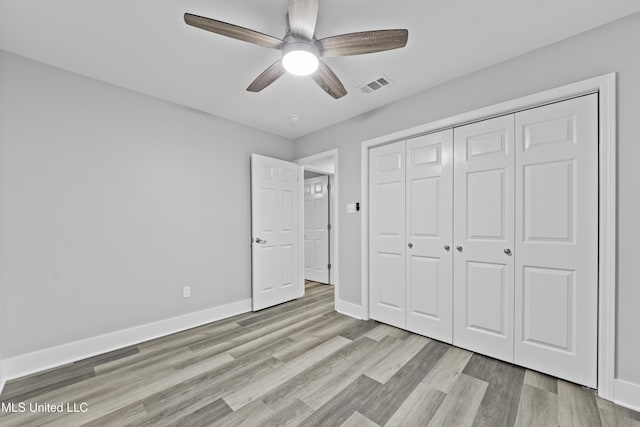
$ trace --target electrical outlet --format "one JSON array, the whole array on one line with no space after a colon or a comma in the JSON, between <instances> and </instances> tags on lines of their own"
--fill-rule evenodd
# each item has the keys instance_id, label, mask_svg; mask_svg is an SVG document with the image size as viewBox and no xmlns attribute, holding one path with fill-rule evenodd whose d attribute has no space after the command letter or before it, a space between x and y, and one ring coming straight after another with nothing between
<instances>
[{"instance_id":1,"label":"electrical outlet","mask_svg":"<svg viewBox=\"0 0 640 427\"><path fill-rule=\"evenodd\" d=\"M183 288L183 298L190 298L191 296L191 290L190 286L186 286L184 287Z\"/></svg>"}]
</instances>

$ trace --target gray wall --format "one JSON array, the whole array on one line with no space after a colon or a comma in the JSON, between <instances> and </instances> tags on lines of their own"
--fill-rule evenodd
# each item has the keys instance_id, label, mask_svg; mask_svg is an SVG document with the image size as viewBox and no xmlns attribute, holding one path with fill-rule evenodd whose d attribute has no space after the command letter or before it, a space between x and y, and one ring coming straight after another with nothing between
<instances>
[{"instance_id":1,"label":"gray wall","mask_svg":"<svg viewBox=\"0 0 640 427\"><path fill-rule=\"evenodd\" d=\"M288 140L38 63L0 51L0 272L3 357L7 358L32 351L250 298L250 152L291 160L294 148ZM191 285L191 299L181 299L183 285Z\"/></svg>"},{"instance_id":2,"label":"gray wall","mask_svg":"<svg viewBox=\"0 0 640 427\"><path fill-rule=\"evenodd\" d=\"M640 56L637 51L640 38L640 13L632 16L467 76L302 138L296 141L294 156L298 158L339 147L340 211L340 299L360 304L360 215L346 214L345 204L360 199L360 143L369 139L464 112L614 71L618 72L619 190L618 348L618 376L640 385L640 312L637 308L640 298L636 258L640 252L640 204L637 186L640 181L640 169L636 164L640 156Z\"/></svg>"}]
</instances>

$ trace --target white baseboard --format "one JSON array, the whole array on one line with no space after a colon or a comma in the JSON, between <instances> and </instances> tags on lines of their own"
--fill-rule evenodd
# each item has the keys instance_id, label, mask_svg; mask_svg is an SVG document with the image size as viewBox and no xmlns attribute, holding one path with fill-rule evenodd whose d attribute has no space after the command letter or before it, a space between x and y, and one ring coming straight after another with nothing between
<instances>
[{"instance_id":1,"label":"white baseboard","mask_svg":"<svg viewBox=\"0 0 640 427\"><path fill-rule=\"evenodd\" d=\"M640 385L619 379L613 379L613 401L617 404L636 411L640 411Z\"/></svg>"},{"instance_id":2,"label":"white baseboard","mask_svg":"<svg viewBox=\"0 0 640 427\"><path fill-rule=\"evenodd\" d=\"M251 298L236 302L147 324L90 338L13 357L4 360L4 373L3 380L13 379L101 354L121 348L137 344L148 340L164 336L205 324L251 311Z\"/></svg>"},{"instance_id":3,"label":"white baseboard","mask_svg":"<svg viewBox=\"0 0 640 427\"><path fill-rule=\"evenodd\" d=\"M351 303L343 300L336 299L335 303L335 307L336 311L342 314L359 319L364 320L368 320L368 316L365 311L364 307L358 304Z\"/></svg>"}]
</instances>

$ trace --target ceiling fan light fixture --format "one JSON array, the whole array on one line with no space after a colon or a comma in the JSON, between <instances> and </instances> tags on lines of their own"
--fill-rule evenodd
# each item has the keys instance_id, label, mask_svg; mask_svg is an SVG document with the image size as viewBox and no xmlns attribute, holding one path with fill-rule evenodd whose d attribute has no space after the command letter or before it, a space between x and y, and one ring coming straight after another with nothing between
<instances>
[{"instance_id":1,"label":"ceiling fan light fixture","mask_svg":"<svg viewBox=\"0 0 640 427\"><path fill-rule=\"evenodd\" d=\"M300 42L294 42L286 46L282 51L282 63L284 67L289 73L300 76L306 76L315 72L319 66L318 53L316 48L311 44Z\"/></svg>"}]
</instances>

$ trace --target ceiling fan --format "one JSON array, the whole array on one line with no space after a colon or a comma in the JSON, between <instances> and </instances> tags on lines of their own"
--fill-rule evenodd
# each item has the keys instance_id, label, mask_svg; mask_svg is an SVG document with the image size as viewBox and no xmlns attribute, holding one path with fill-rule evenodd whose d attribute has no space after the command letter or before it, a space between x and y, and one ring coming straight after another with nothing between
<instances>
[{"instance_id":1,"label":"ceiling fan","mask_svg":"<svg viewBox=\"0 0 640 427\"><path fill-rule=\"evenodd\" d=\"M339 35L316 40L315 33L319 4L319 0L289 0L288 11L288 28L285 37L281 39L252 30L217 20L188 13L184 15L185 22L189 25L221 35L281 51L282 57L263 72L248 86L247 91L254 92L261 91L287 72L297 75L310 75L317 84L327 93L337 100L348 93L340 80L320 57L331 57L359 55L401 48L406 45L408 38L408 30L402 29L376 30Z\"/></svg>"}]
</instances>

